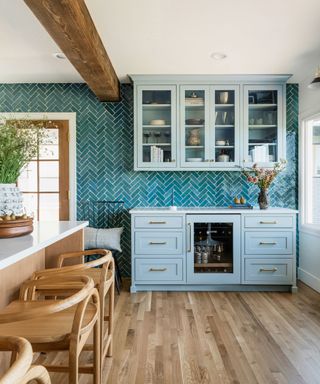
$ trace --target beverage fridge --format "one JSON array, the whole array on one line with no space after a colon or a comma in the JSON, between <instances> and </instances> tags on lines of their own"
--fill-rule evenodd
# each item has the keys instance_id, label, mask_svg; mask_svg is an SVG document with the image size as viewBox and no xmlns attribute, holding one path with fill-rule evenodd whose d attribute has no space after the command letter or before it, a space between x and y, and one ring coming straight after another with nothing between
<instances>
[{"instance_id":1,"label":"beverage fridge","mask_svg":"<svg viewBox=\"0 0 320 384\"><path fill-rule=\"evenodd\" d=\"M240 215L225 214L223 215L187 215L187 280L189 283L210 284L240 284Z\"/></svg>"}]
</instances>

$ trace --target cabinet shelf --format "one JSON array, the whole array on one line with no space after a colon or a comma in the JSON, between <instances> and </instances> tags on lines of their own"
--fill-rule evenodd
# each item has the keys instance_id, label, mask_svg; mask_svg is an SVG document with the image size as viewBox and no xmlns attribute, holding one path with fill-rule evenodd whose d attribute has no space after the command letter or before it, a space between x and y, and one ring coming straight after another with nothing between
<instances>
[{"instance_id":1,"label":"cabinet shelf","mask_svg":"<svg viewBox=\"0 0 320 384\"><path fill-rule=\"evenodd\" d=\"M279 106L276 104L249 104L249 108L252 109L260 109L275 108Z\"/></svg>"},{"instance_id":2,"label":"cabinet shelf","mask_svg":"<svg viewBox=\"0 0 320 384\"><path fill-rule=\"evenodd\" d=\"M185 106L186 108L203 109L205 105L203 104L185 104Z\"/></svg>"},{"instance_id":3,"label":"cabinet shelf","mask_svg":"<svg viewBox=\"0 0 320 384\"><path fill-rule=\"evenodd\" d=\"M250 143L249 141L249 146L265 145L272 146L277 146L277 143L268 143L264 142L254 143Z\"/></svg>"},{"instance_id":4,"label":"cabinet shelf","mask_svg":"<svg viewBox=\"0 0 320 384\"><path fill-rule=\"evenodd\" d=\"M220 125L215 125L216 128L232 128L235 126L233 125L224 124Z\"/></svg>"},{"instance_id":5,"label":"cabinet shelf","mask_svg":"<svg viewBox=\"0 0 320 384\"><path fill-rule=\"evenodd\" d=\"M193 124L195 125L186 124L185 127L188 128L203 128L204 126L204 124L197 125Z\"/></svg>"},{"instance_id":6,"label":"cabinet shelf","mask_svg":"<svg viewBox=\"0 0 320 384\"><path fill-rule=\"evenodd\" d=\"M155 129L161 128L159 129L164 128L171 128L171 125L143 125L143 128L157 128Z\"/></svg>"},{"instance_id":7,"label":"cabinet shelf","mask_svg":"<svg viewBox=\"0 0 320 384\"><path fill-rule=\"evenodd\" d=\"M215 104L215 108L217 109L232 108L234 107L234 104Z\"/></svg>"},{"instance_id":8,"label":"cabinet shelf","mask_svg":"<svg viewBox=\"0 0 320 384\"><path fill-rule=\"evenodd\" d=\"M231 263L216 262L216 263L206 263L201 264L199 263L195 263L194 266L196 268L204 268L215 267L219 267L224 268L231 267L234 265Z\"/></svg>"},{"instance_id":9,"label":"cabinet shelf","mask_svg":"<svg viewBox=\"0 0 320 384\"><path fill-rule=\"evenodd\" d=\"M249 125L249 128L259 129L259 128L263 129L264 128L275 128L278 126L276 125L267 125L261 124L263 125Z\"/></svg>"},{"instance_id":10,"label":"cabinet shelf","mask_svg":"<svg viewBox=\"0 0 320 384\"><path fill-rule=\"evenodd\" d=\"M142 107L147 109L151 108L149 109L156 108L171 108L171 104L142 104Z\"/></svg>"},{"instance_id":11,"label":"cabinet shelf","mask_svg":"<svg viewBox=\"0 0 320 384\"><path fill-rule=\"evenodd\" d=\"M220 146L216 145L215 148L218 149L232 149L235 147L233 146Z\"/></svg>"},{"instance_id":12,"label":"cabinet shelf","mask_svg":"<svg viewBox=\"0 0 320 384\"><path fill-rule=\"evenodd\" d=\"M204 146L185 146L186 149L200 149L204 148Z\"/></svg>"},{"instance_id":13,"label":"cabinet shelf","mask_svg":"<svg viewBox=\"0 0 320 384\"><path fill-rule=\"evenodd\" d=\"M171 143L143 143L143 146L171 146Z\"/></svg>"}]
</instances>

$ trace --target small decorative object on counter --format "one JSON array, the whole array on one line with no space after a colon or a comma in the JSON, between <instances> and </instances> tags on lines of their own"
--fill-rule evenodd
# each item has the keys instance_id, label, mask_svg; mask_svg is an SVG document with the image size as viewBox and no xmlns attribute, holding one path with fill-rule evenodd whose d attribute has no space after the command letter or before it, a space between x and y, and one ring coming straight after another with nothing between
<instances>
[{"instance_id":1,"label":"small decorative object on counter","mask_svg":"<svg viewBox=\"0 0 320 384\"><path fill-rule=\"evenodd\" d=\"M255 184L261 189L258 196L258 202L260 209L267 209L269 206L269 198L268 191L271 184L278 174L285 169L286 165L286 160L282 160L274 165L273 169L269 169L261 168L255 163L252 168L248 169L242 169L242 174L246 177L248 182Z\"/></svg>"},{"instance_id":2,"label":"small decorative object on counter","mask_svg":"<svg viewBox=\"0 0 320 384\"><path fill-rule=\"evenodd\" d=\"M28 216L24 213L20 216L16 216L13 212L9 213L5 213L5 211L1 211L2 215L0 217L0 238L9 238L16 237L28 234L33 231L33 217Z\"/></svg>"},{"instance_id":3,"label":"small decorative object on counter","mask_svg":"<svg viewBox=\"0 0 320 384\"><path fill-rule=\"evenodd\" d=\"M251 204L247 203L245 198L242 195L240 199L236 196L233 200L233 203L228 207L231 209L235 209L233 208L240 209L253 209L253 206Z\"/></svg>"}]
</instances>

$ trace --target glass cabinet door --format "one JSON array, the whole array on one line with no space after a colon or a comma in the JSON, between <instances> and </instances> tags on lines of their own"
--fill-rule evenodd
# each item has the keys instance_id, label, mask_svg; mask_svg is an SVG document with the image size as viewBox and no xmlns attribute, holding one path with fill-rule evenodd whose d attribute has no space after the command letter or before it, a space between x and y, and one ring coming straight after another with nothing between
<instances>
[{"instance_id":1,"label":"glass cabinet door","mask_svg":"<svg viewBox=\"0 0 320 384\"><path fill-rule=\"evenodd\" d=\"M138 138L136 152L139 167L154 168L171 168L176 167L176 86L142 86L138 88L138 115L136 131Z\"/></svg>"},{"instance_id":2,"label":"glass cabinet door","mask_svg":"<svg viewBox=\"0 0 320 384\"><path fill-rule=\"evenodd\" d=\"M187 263L188 282L210 283L240 283L240 253L239 249L240 243L240 216L234 215L187 215L189 233Z\"/></svg>"},{"instance_id":3,"label":"glass cabinet door","mask_svg":"<svg viewBox=\"0 0 320 384\"><path fill-rule=\"evenodd\" d=\"M272 163L279 161L282 152L283 139L280 133L282 129L282 116L283 112L282 99L282 86L245 86L244 91L245 118L244 123L244 137L245 141L244 148L244 160L249 167L254 163L258 163L263 166L272 166Z\"/></svg>"},{"instance_id":4,"label":"glass cabinet door","mask_svg":"<svg viewBox=\"0 0 320 384\"><path fill-rule=\"evenodd\" d=\"M209 157L214 163L216 167L231 167L239 164L239 88L235 86L222 86L220 87L212 87L211 110L212 116L210 128L210 152Z\"/></svg>"},{"instance_id":5,"label":"glass cabinet door","mask_svg":"<svg viewBox=\"0 0 320 384\"><path fill-rule=\"evenodd\" d=\"M209 155L208 151L209 137L209 122L208 103L209 87L188 86L182 86L180 90L181 126L181 137L180 141L181 155L181 166L189 168L198 167L209 167Z\"/></svg>"}]
</instances>

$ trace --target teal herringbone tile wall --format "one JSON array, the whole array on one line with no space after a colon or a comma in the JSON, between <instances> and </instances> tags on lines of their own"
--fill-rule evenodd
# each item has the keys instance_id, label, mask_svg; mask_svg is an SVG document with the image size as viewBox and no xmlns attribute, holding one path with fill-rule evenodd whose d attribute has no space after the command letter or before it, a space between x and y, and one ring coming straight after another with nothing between
<instances>
[{"instance_id":1,"label":"teal herringbone tile wall","mask_svg":"<svg viewBox=\"0 0 320 384\"><path fill-rule=\"evenodd\" d=\"M248 186L238 172L133 172L133 90L131 85L122 85L122 101L118 103L100 103L85 84L0 84L0 111L11 112L77 112L77 161L78 199L123 199L127 208L138 206L162 206L169 205L171 188L175 189L175 205L192 206L227 206L234 195L244 195L250 202L255 203L257 198L257 189L253 186ZM297 173L298 135L298 86L290 83L287 87L287 157L289 162L287 171L273 185L270 192L272 205L297 208ZM130 275L130 240L129 215L126 214L126 229L123 242L124 254L120 263L125 274Z\"/></svg>"}]
</instances>

